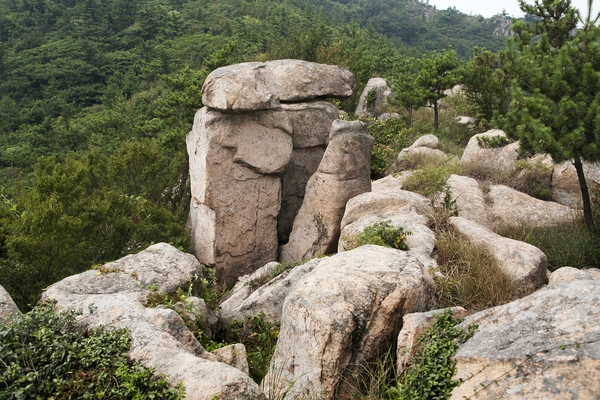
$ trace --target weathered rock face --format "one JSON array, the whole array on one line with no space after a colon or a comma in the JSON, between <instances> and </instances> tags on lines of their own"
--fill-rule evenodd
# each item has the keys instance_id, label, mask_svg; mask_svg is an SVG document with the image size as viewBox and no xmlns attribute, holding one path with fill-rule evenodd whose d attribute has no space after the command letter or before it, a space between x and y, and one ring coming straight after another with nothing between
<instances>
[{"instance_id":1,"label":"weathered rock face","mask_svg":"<svg viewBox=\"0 0 600 400\"><path fill-rule=\"evenodd\" d=\"M279 99L283 89L273 73L263 63L253 62L237 64L219 68L211 72L205 81L202 90L202 103L206 106L215 110L235 112L279 109L280 105Z\"/></svg>"},{"instance_id":2,"label":"weathered rock face","mask_svg":"<svg viewBox=\"0 0 600 400\"><path fill-rule=\"evenodd\" d=\"M203 87L203 108L196 115L193 128L187 138L190 167L192 198L187 227L191 232L194 251L200 261L214 267L219 280L227 285L233 285L239 276L250 273L266 263L278 259L278 236L283 242L289 236L296 215L303 202L307 181L316 171L328 144L331 125L339 116L339 112L333 103L322 99L326 97L344 98L351 95L355 84L354 77L347 68L295 60L278 60L265 63L244 63L217 69L208 76Z\"/></svg>"},{"instance_id":3,"label":"weathered rock face","mask_svg":"<svg viewBox=\"0 0 600 400\"><path fill-rule=\"evenodd\" d=\"M316 268L299 281L284 303L281 330L269 373L265 379L267 385L285 388L295 381L286 398L304 395L321 399L332 399L337 385L342 385L337 389L344 393L343 374L361 371L361 365L376 359L391 341L395 340L394 326L399 326L401 317L406 313L429 310L432 305L433 280L427 271L427 266L402 251L378 246L368 245L321 260Z\"/></svg>"},{"instance_id":4,"label":"weathered rock face","mask_svg":"<svg viewBox=\"0 0 600 400\"><path fill-rule=\"evenodd\" d=\"M283 91L279 96L280 100L286 102L299 101L321 97L346 98L350 96L354 90L355 86L355 79L353 75L347 68L333 65L321 64L299 60L288 60L279 60L269 61L265 63L266 67L273 73L279 83L283 87Z\"/></svg>"},{"instance_id":5,"label":"weathered rock face","mask_svg":"<svg viewBox=\"0 0 600 400\"><path fill-rule=\"evenodd\" d=\"M192 239L196 255L204 263L216 266L216 274L222 282L233 284L238 276L252 271L258 267L277 258L277 222L281 201L281 181L278 175L283 172L292 155L292 127L287 114L281 111L266 111L249 114L230 115L202 108L196 115L192 131L188 134L187 142L190 165L192 200L190 215Z\"/></svg>"},{"instance_id":6,"label":"weathered rock face","mask_svg":"<svg viewBox=\"0 0 600 400\"><path fill-rule=\"evenodd\" d=\"M573 207L582 208L581 192L577 175L575 168L570 161L563 163L555 166L552 175L552 199L558 203ZM584 174L588 187L593 188L600 189L600 163L589 163L583 162Z\"/></svg>"},{"instance_id":7,"label":"weathered rock face","mask_svg":"<svg viewBox=\"0 0 600 400\"><path fill-rule=\"evenodd\" d=\"M139 253L105 265L101 272L89 271L65 279L49 287L42 296L42 300L55 299L59 308L82 310L81 321L92 327L109 326L129 329L133 342L128 356L148 367L155 368L156 372L167 375L169 382L174 386L182 382L186 390L186 399L265 399L264 395L258 386L246 375L237 369L216 361L215 357L206 351L185 326L180 316L173 310L161 308L146 308L143 304L150 292L148 287L155 284L160 292L169 292L190 283L194 276L201 274L201 266L193 256L179 251L170 245L159 243Z\"/></svg>"},{"instance_id":8,"label":"weathered rock face","mask_svg":"<svg viewBox=\"0 0 600 400\"><path fill-rule=\"evenodd\" d=\"M240 343L236 343L215 350L210 353L215 356L216 360L222 363L229 365L238 369L247 375L249 375L249 369L246 350L244 345Z\"/></svg>"},{"instance_id":9,"label":"weathered rock face","mask_svg":"<svg viewBox=\"0 0 600 400\"><path fill-rule=\"evenodd\" d=\"M463 153L461 160L463 164L475 163L486 168L510 172L514 171L516 167L515 163L518 157L519 142L514 142L500 147L484 148L479 145L479 141L483 138L491 139L495 137L499 137L506 138L506 133L501 130L491 130L484 133L472 136L469 141Z\"/></svg>"},{"instance_id":10,"label":"weathered rock face","mask_svg":"<svg viewBox=\"0 0 600 400\"><path fill-rule=\"evenodd\" d=\"M485 228L474 222L461 217L451 217L450 222L459 232L467 237L471 242L485 246L492 254L497 259L499 267L519 283L523 288L525 292L530 293L546 283L547 283L547 259L545 254L537 248L529 244L511 239L503 237Z\"/></svg>"},{"instance_id":11,"label":"weathered rock face","mask_svg":"<svg viewBox=\"0 0 600 400\"><path fill-rule=\"evenodd\" d=\"M392 226L403 227L405 231L413 233L406 238L406 242L409 247L409 253L414 255L423 254L430 257L435 245L435 235L427 226L429 219L423 215L431 210L431 202L423 196L397 188L386 188L371 192L364 193L349 200L341 224L341 235L338 246L338 253L348 249L346 239L350 236L358 234L367 227L377 222L391 221Z\"/></svg>"},{"instance_id":12,"label":"weathered rock face","mask_svg":"<svg viewBox=\"0 0 600 400\"><path fill-rule=\"evenodd\" d=\"M520 300L471 315L463 322L464 326L474 323L479 327L474 336L460 346L455 357L457 370L456 377L465 381L452 392L451 399L461 399L467 397L482 399L596 399L600 390L600 345L600 280L587 279L550 285Z\"/></svg>"},{"instance_id":13,"label":"weathered rock face","mask_svg":"<svg viewBox=\"0 0 600 400\"><path fill-rule=\"evenodd\" d=\"M329 141L329 132L333 121L339 118L339 111L332 102L320 100L310 102L289 104L289 103L282 104L282 108L289 116L293 129L293 150L291 159L282 177L282 200L280 213L278 219L278 227L277 231L279 239L288 237L292 229L294 220L303 202L306 186L309 179L316 171Z\"/></svg>"},{"instance_id":14,"label":"weathered rock face","mask_svg":"<svg viewBox=\"0 0 600 400\"><path fill-rule=\"evenodd\" d=\"M0 285L0 323L11 319L21 315L21 313L17 306L8 292Z\"/></svg>"},{"instance_id":15,"label":"weathered rock face","mask_svg":"<svg viewBox=\"0 0 600 400\"><path fill-rule=\"evenodd\" d=\"M499 224L515 224L530 223L540 226L548 226L570 221L577 215L573 210L566 206L553 202L540 200L503 185L496 185L485 187L479 184L475 179L457 175L451 175L447 182L449 186L452 197L456 202L460 216L475 222L490 229Z\"/></svg>"},{"instance_id":16,"label":"weathered rock face","mask_svg":"<svg viewBox=\"0 0 600 400\"><path fill-rule=\"evenodd\" d=\"M378 110L383 110L387 104L387 98L393 95L391 88L389 88L384 78L370 78L362 92L355 113L358 117L368 117L373 116L374 112ZM373 90L375 90L376 96L372 104L369 105L367 100L369 93Z\"/></svg>"},{"instance_id":17,"label":"weathered rock face","mask_svg":"<svg viewBox=\"0 0 600 400\"><path fill-rule=\"evenodd\" d=\"M358 121L349 122L336 120L331 127L330 142L316 173L310 178L306 188L304 201L295 220L288 244L281 247L280 258L284 261L301 261L307 258L312 258L320 254L329 254L335 251L340 232L340 224L347 201L358 194L370 191L371 187L369 167L371 153L374 140L366 131L366 124Z\"/></svg>"},{"instance_id":18,"label":"weathered rock face","mask_svg":"<svg viewBox=\"0 0 600 400\"><path fill-rule=\"evenodd\" d=\"M277 324L281 323L284 300L302 278L316 267L321 259L313 259L304 264L295 267L282 273L259 287L253 287L253 280L260 280L280 264L270 263L242 281L238 282L234 288L232 295L220 304L220 318L223 323L228 324L236 320L240 321L263 313L266 320Z\"/></svg>"}]
</instances>

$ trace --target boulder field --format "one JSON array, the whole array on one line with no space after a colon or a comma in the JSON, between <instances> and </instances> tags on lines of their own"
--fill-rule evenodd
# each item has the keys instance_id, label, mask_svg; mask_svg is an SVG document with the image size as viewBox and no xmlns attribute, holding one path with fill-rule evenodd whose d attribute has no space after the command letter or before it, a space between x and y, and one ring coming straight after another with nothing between
<instances>
[{"instance_id":1,"label":"boulder field","mask_svg":"<svg viewBox=\"0 0 600 400\"><path fill-rule=\"evenodd\" d=\"M429 227L430 215L440 204L403 188L405 174L369 181L369 161L374 140L368 133L364 122L342 120L333 100L347 98L355 88L354 76L345 68L294 60L242 63L217 69L209 75L203 87L203 107L197 113L187 138L192 194L188 226L192 239L192 255L164 243L153 244L144 251L64 279L47 288L41 299L56 301L57 308L83 310L77 320L92 327L103 325L129 329L133 341L129 357L167 376L171 385L184 384L187 399L342 399L352 392L353 380L397 344L396 366L400 375L414 354L420 337L439 312L435 299L435 234ZM519 284L523 298L467 316L461 326L476 325L473 336L457 348L455 377L463 382L451 393L451 399L598 399L600 388L600 271L563 267L549 275L546 255L534 246L500 236L491 230L499 223L533 223L544 226L568 221L577 215L577 195L568 165L543 167L554 201L543 201L502 185L485 186L470 176L451 175L446 189L455 201L456 215L447 222L467 240L486 247L504 272ZM269 371L260 386L249 377L244 345L236 344L209 353L185 325L181 315L205 321L207 332L258 315L281 327ZM152 293L171 293L202 278L202 263L213 268L220 281L233 289L214 311L201 299L192 296L172 308L148 306ZM515 172L518 143L488 149L480 144L504 133L492 131L471 138L460 164ZM413 233L406 237L407 251L373 245L351 248L348 238L375 223L386 221ZM439 150L437 136L425 135L399 154L398 163L415 156L445 161L452 159ZM9 295L0 286L0 319L9 320L20 314ZM374 80L371 85L378 107L383 107L390 92L384 80ZM457 306L454 313L464 317L468 312ZM533 163L544 166L547 158L541 156ZM589 166L591 181L595 182L595 166ZM370 112L363 98L361 112Z\"/></svg>"}]
</instances>

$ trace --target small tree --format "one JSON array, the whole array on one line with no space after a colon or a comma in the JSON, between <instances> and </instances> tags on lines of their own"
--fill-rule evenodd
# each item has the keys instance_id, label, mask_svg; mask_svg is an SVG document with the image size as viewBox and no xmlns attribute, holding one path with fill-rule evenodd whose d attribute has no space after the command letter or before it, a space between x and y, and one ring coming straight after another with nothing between
<instances>
[{"instance_id":1,"label":"small tree","mask_svg":"<svg viewBox=\"0 0 600 400\"><path fill-rule=\"evenodd\" d=\"M595 24L599 17L592 20L589 13L582 29L575 31L578 13L571 5L570 0L536 0L534 5L529 5L520 0L520 6L522 10L538 18L534 24L519 22L514 24L515 38L513 43L514 57L512 69L516 77L509 113L497 120L509 136L520 140L522 154L549 153L556 164L571 159L576 169L582 196L585 222L589 231L594 229L589 193L581 161L594 162L600 159L600 30ZM591 0L587 9L591 12Z\"/></svg>"},{"instance_id":2,"label":"small tree","mask_svg":"<svg viewBox=\"0 0 600 400\"><path fill-rule=\"evenodd\" d=\"M455 51L451 50L446 50L442 53L435 52L429 56L421 58L421 67L418 75L416 81L417 86L423 90L424 100L434 109L434 130L439 130L438 103L442 98L446 97L445 91L450 89L458 83L460 79L459 69L460 63Z\"/></svg>"}]
</instances>

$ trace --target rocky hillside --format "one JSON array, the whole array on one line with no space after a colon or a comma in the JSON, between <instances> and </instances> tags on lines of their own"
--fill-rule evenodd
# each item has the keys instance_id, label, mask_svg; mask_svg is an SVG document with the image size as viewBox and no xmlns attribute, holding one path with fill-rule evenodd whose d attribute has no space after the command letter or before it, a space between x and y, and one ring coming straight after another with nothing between
<instances>
[{"instance_id":1,"label":"rocky hillside","mask_svg":"<svg viewBox=\"0 0 600 400\"><path fill-rule=\"evenodd\" d=\"M440 150L437 136L424 135L399 153L395 173L373 182L369 178L369 160L373 141L364 122L339 120L336 107L327 98L349 97L355 84L348 69L294 60L284 60L266 63L248 63L219 68L209 75L203 87L205 107L198 111L187 140L193 197L188 228L193 232L195 257L162 242L140 252L67 278L47 288L42 299L56 301L57 308L82 310L77 321L93 328L104 325L129 329L132 341L129 357L166 375L171 385L183 384L187 399L361 398L372 367L389 359L395 367L397 380L387 384L386 398L407 398L432 393L457 399L473 395L485 399L508 398L595 398L600 392L598 373L600 366L600 269L579 270L563 265L550 274L547 255L532 245L496 234L499 226L529 224L533 226L567 225L580 216L571 167L546 164L544 158L525 160L551 176L551 201L539 200L515 189L466 176L464 171L531 172L517 159L516 144L503 142L504 132L494 131L473 135L460 160ZM225 331L239 329L241 321L261 321L262 327L279 326L274 353L262 360L265 373L250 379L245 347L239 343L208 352L207 347ZM460 289L455 267L443 259L444 243L458 247L459 258L480 254L465 275L477 282L491 277L489 287L474 292L476 298L502 283L503 298L486 301L470 300L447 311L439 309ZM194 295L194 285L208 281L203 262L234 288L214 308ZM418 178L430 167L452 170L432 197L422 196L419 184L434 185L435 181ZM8 295L2 294L3 319L19 318L19 313ZM293 198L298 213L284 212ZM253 332L250 336L271 335L269 330ZM287 223L278 226L278 216L286 214ZM277 238L284 231L286 243L280 246ZM590 178L600 169L590 164ZM452 317L469 315L462 323Z\"/></svg>"}]
</instances>

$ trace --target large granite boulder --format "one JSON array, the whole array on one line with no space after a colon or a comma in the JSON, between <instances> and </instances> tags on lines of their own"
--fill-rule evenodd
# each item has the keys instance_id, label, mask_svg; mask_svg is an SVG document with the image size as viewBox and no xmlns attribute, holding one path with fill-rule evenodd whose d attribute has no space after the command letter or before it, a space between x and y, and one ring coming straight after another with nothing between
<instances>
[{"instance_id":1,"label":"large granite boulder","mask_svg":"<svg viewBox=\"0 0 600 400\"><path fill-rule=\"evenodd\" d=\"M22 315L19 309L8 292L0 285L0 324L3 322L7 322L16 317Z\"/></svg>"},{"instance_id":2,"label":"large granite boulder","mask_svg":"<svg viewBox=\"0 0 600 400\"><path fill-rule=\"evenodd\" d=\"M506 133L501 130L494 129L471 137L465 149L461 158L461 163L466 164L472 163L485 168L498 171L511 172L516 169L516 162L518 158L519 142L506 143L506 145L497 147L484 147L480 146L480 141L485 140L492 140L497 137L507 139Z\"/></svg>"},{"instance_id":3,"label":"large granite boulder","mask_svg":"<svg viewBox=\"0 0 600 400\"><path fill-rule=\"evenodd\" d=\"M426 311L433 306L433 294L434 284L425 265L404 251L372 245L368 245L321 260L317 266L300 280L284 301L280 334L269 372L265 378L266 384L284 390L291 386L285 398L314 397L321 399L332 399L337 389L340 394L347 393L349 380L344 378L364 371L364 366L380 357L394 340L403 315L411 312Z\"/></svg>"},{"instance_id":4,"label":"large granite boulder","mask_svg":"<svg viewBox=\"0 0 600 400\"><path fill-rule=\"evenodd\" d=\"M392 90L387 84L386 80L382 78L370 78L362 92L355 113L358 117L371 117L378 113L382 112L385 108L389 97L393 96ZM375 91L375 96L370 105L368 99L370 91Z\"/></svg>"},{"instance_id":5,"label":"large granite boulder","mask_svg":"<svg viewBox=\"0 0 600 400\"><path fill-rule=\"evenodd\" d=\"M600 280L582 279L550 285L526 297L507 304L476 313L466 318L462 325L477 324L478 328L474 335L460 346L455 357L457 370L455 378L462 379L463 383L452 392L451 399L475 398L480 399L597 399L600 392L600 324Z\"/></svg>"},{"instance_id":6,"label":"large granite boulder","mask_svg":"<svg viewBox=\"0 0 600 400\"><path fill-rule=\"evenodd\" d=\"M447 182L452 197L455 201L460 216L475 222L490 229L499 224L521 224L528 223L538 226L549 226L571 221L577 215L575 211L568 207L554 202L540 200L503 185L497 185L487 186L472 178L456 175L451 175Z\"/></svg>"},{"instance_id":7,"label":"large granite boulder","mask_svg":"<svg viewBox=\"0 0 600 400\"><path fill-rule=\"evenodd\" d=\"M317 98L346 98L350 96L354 90L355 86L355 80L354 76L349 69L340 66L323 64L299 60L285 59L287 60L279 60L269 61L265 63L266 67L271 71L283 89L279 96L280 100L286 102L294 102Z\"/></svg>"},{"instance_id":8,"label":"large granite boulder","mask_svg":"<svg viewBox=\"0 0 600 400\"><path fill-rule=\"evenodd\" d=\"M461 217L451 217L449 221L461 234L467 237L470 242L485 246L498 262L498 267L513 278L526 293L530 293L547 283L547 257L541 250L530 244L503 237L474 222Z\"/></svg>"},{"instance_id":9,"label":"large granite boulder","mask_svg":"<svg viewBox=\"0 0 600 400\"><path fill-rule=\"evenodd\" d=\"M410 254L416 255L420 253L430 256L435 246L435 235L427 226L429 221L425 215L432 210L430 201L424 196L397 188L387 188L361 194L348 201L344 215L341 222L341 233L338 245L338 252L349 250L347 240L353 236L359 234L367 227L379 222L389 221L395 227L401 227L407 232L412 232L406 239Z\"/></svg>"},{"instance_id":10,"label":"large granite boulder","mask_svg":"<svg viewBox=\"0 0 600 400\"><path fill-rule=\"evenodd\" d=\"M220 281L230 285L234 284L238 276L251 272L260 266L277 258L277 219L281 204L281 180L279 175L284 171L292 155L292 126L287 114L282 111L261 111L250 114L227 114L202 108L196 115L193 128L186 138L190 164L191 188L192 196L189 222L194 250L199 260L205 264L213 266Z\"/></svg>"},{"instance_id":11,"label":"large granite boulder","mask_svg":"<svg viewBox=\"0 0 600 400\"><path fill-rule=\"evenodd\" d=\"M288 243L281 248L280 257L283 261L291 261L300 262L307 258L312 258L320 254L331 254L336 250L340 232L340 224L347 201L358 194L370 191L371 187L369 163L374 140L368 133L366 129L366 124L358 121L351 122L336 120L331 127L329 144L317 171L308 181L303 203L294 222L293 228Z\"/></svg>"},{"instance_id":12,"label":"large granite boulder","mask_svg":"<svg viewBox=\"0 0 600 400\"><path fill-rule=\"evenodd\" d=\"M264 63L250 62L217 68L208 75L202 87L202 103L212 109L227 112L236 112L280 109L280 96L283 92L283 88L276 78L272 71L268 69Z\"/></svg>"},{"instance_id":13,"label":"large granite boulder","mask_svg":"<svg viewBox=\"0 0 600 400\"><path fill-rule=\"evenodd\" d=\"M147 367L154 368L157 373L166 375L172 386L182 383L186 390L186 399L266 399L257 384L238 369L216 361L216 357L207 352L185 326L180 316L173 310L162 308L148 308L144 306L152 288L162 292L170 292L179 286L184 287L201 274L201 265L192 255L181 252L168 244L158 243L139 253L105 265L100 268L69 277L49 287L42 295L42 300L56 300L58 308L81 310L79 321L91 327L108 326L129 329L132 341L129 356Z\"/></svg>"},{"instance_id":14,"label":"large granite boulder","mask_svg":"<svg viewBox=\"0 0 600 400\"><path fill-rule=\"evenodd\" d=\"M560 268L556 270L550 275L548 285L563 282L568 282L579 279L600 279L600 268L579 269L571 267L566 266Z\"/></svg>"}]
</instances>

